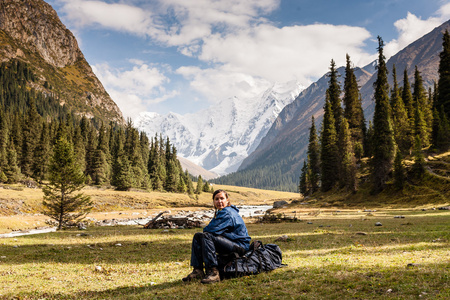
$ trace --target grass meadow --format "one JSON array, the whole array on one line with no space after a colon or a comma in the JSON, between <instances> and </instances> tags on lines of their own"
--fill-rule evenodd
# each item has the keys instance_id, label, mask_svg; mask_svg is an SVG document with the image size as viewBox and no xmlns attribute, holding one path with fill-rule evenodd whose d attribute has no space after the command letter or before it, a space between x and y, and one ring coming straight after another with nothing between
<instances>
[{"instance_id":1,"label":"grass meadow","mask_svg":"<svg viewBox=\"0 0 450 300\"><path fill-rule=\"evenodd\" d=\"M281 223L252 223L248 219L248 228L253 240L260 240L264 243L277 243L283 251L283 261L287 266L268 273L226 280L210 285L203 285L198 282L184 283L180 279L189 273L190 245L193 234L201 229L148 230L138 226L92 227L83 231L72 229L51 233L0 239L0 299L7 299L450 299L450 210L414 209L379 210L369 212L362 210L337 210L305 211L298 208L295 215L302 221ZM287 235L287 241L275 241L281 235ZM379 221L383 226L374 226Z\"/></svg>"}]
</instances>

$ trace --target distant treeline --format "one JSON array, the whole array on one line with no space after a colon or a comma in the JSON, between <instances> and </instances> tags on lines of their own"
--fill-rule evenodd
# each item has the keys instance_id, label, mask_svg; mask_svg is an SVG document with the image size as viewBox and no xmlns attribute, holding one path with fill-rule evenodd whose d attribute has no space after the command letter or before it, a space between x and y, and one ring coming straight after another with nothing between
<instances>
[{"instance_id":1,"label":"distant treeline","mask_svg":"<svg viewBox=\"0 0 450 300\"><path fill-rule=\"evenodd\" d=\"M74 111L70 111L53 96L45 92L48 86L41 91L30 66L17 59L0 65L0 182L11 183L33 179L39 182L47 180L49 162L54 144L60 136L64 136L72 145L79 164L83 169L87 179L87 184L102 185L111 185L120 190L128 190L132 188L194 194L210 189L207 181L194 190L192 176L183 170L177 158L176 150L168 138L163 139L162 135L149 139L146 134L138 131L129 120L125 126L114 123L104 124L95 118L89 119L85 116L80 117ZM43 87L49 83L45 82Z\"/></svg>"}]
</instances>

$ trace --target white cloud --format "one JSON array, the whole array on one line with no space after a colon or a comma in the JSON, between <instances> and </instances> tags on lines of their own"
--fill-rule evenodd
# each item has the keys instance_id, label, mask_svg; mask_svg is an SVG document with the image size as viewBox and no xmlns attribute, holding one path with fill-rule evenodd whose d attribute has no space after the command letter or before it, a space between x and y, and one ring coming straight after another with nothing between
<instances>
[{"instance_id":1,"label":"white cloud","mask_svg":"<svg viewBox=\"0 0 450 300\"><path fill-rule=\"evenodd\" d=\"M152 15L149 11L145 11L138 7L119 3L110 4L100 1L72 0L63 0L64 4L64 10L68 19L77 27L83 27L95 25L99 25L113 30L129 32L140 35L147 35L153 33Z\"/></svg>"},{"instance_id":2,"label":"white cloud","mask_svg":"<svg viewBox=\"0 0 450 300\"><path fill-rule=\"evenodd\" d=\"M397 20L394 24L398 32L398 38L391 41L387 43L384 49L386 58L388 58L395 54L416 40L429 32L450 18L450 2L444 5L437 11L436 16L431 17L425 20L423 20L412 13L408 12L406 18Z\"/></svg>"},{"instance_id":3,"label":"white cloud","mask_svg":"<svg viewBox=\"0 0 450 300\"><path fill-rule=\"evenodd\" d=\"M318 76L322 76L330 64L330 60L334 58L338 65L345 63L345 54L349 53L355 62L367 54L362 49L365 40L371 36L365 28L322 24L278 28L267 24L263 24L248 30L225 36L215 35L205 39L201 54L199 58L203 60L223 64L225 69L232 71L260 77L272 82L296 79L302 82L307 82Z\"/></svg>"},{"instance_id":4,"label":"white cloud","mask_svg":"<svg viewBox=\"0 0 450 300\"><path fill-rule=\"evenodd\" d=\"M201 69L194 66L182 67L175 71L186 78L190 83L191 88L205 96L210 102L215 102L235 96L242 99L253 97L259 94L266 89L271 83L264 79L259 77L237 72L232 72L222 67L206 69Z\"/></svg>"},{"instance_id":5,"label":"white cloud","mask_svg":"<svg viewBox=\"0 0 450 300\"><path fill-rule=\"evenodd\" d=\"M179 94L175 91L167 91L163 86L169 83L169 79L155 67L150 67L146 64L136 65L130 70L120 70L111 68L108 64L93 65L93 70L105 87L114 101L116 102L126 117L136 117L141 111L146 111L149 104L162 102ZM140 63L136 59L133 63Z\"/></svg>"},{"instance_id":6,"label":"white cloud","mask_svg":"<svg viewBox=\"0 0 450 300\"><path fill-rule=\"evenodd\" d=\"M130 33L148 38L154 43L164 47L176 47L180 55L197 59L206 64L206 68L186 65L178 68L176 74L183 76L189 83L191 89L202 94L207 99L213 102L233 96L243 98L258 95L274 82L289 81L295 79L305 85L321 76L328 70L331 58L335 60L338 66L345 64L345 54L349 53L355 65L363 65L376 56L372 56L364 51L365 42L372 36L365 28L361 27L320 24L278 27L263 17L279 8L280 0L230 0L226 1L208 0L169 0L139 1L139 6L132 5L137 1L127 0L113 3L97 0L61 0L64 4L67 19L79 30L86 26L99 26L106 29ZM176 96L177 92L165 89L169 82L169 78L156 68L146 65L142 60L128 60L136 66L128 70L114 70L98 64L96 73L112 96L122 99L113 98L127 116L127 110L132 114L135 106L141 110L149 103L157 103ZM442 6L435 16L423 20L409 12L404 19L399 20L394 24L398 32L398 38L386 43L385 54L388 58L450 17L450 3Z\"/></svg>"}]
</instances>

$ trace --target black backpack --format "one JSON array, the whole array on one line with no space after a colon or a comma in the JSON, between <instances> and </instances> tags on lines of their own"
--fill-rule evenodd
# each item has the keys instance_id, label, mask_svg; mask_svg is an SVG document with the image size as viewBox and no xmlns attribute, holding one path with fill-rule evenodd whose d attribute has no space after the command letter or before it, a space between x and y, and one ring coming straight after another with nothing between
<instances>
[{"instance_id":1,"label":"black backpack","mask_svg":"<svg viewBox=\"0 0 450 300\"><path fill-rule=\"evenodd\" d=\"M282 265L282 252L278 245L274 244L268 244L264 245L259 241L255 241L250 245L250 249L243 256L239 256L237 253L233 253L227 256L219 256L219 272L222 278L229 278L238 277L257 274L263 272L267 272L286 265Z\"/></svg>"}]
</instances>

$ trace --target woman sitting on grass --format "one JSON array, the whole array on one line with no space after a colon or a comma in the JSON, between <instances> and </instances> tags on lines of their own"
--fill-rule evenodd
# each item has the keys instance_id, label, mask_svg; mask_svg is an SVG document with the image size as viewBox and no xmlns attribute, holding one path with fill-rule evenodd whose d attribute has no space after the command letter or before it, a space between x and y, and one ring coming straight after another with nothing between
<instances>
[{"instance_id":1,"label":"woman sitting on grass","mask_svg":"<svg viewBox=\"0 0 450 300\"><path fill-rule=\"evenodd\" d=\"M194 268L192 272L182 280L186 282L195 279L202 279L201 282L206 284L220 281L218 266L217 254L229 254L236 251L241 256L249 249L251 237L250 239L247 229L237 207L231 204L227 192L219 189L213 193L213 203L216 211L214 217L208 225L200 232L195 234L192 241L191 266ZM205 267L206 271L206 277L203 268Z\"/></svg>"}]
</instances>

